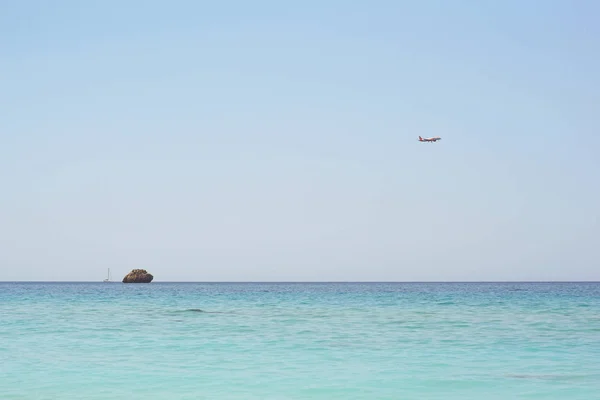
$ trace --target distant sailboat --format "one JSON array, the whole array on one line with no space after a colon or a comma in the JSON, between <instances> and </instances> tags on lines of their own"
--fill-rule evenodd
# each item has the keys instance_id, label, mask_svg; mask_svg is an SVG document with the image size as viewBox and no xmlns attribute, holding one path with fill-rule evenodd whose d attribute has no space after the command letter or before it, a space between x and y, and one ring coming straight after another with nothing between
<instances>
[{"instance_id":1,"label":"distant sailboat","mask_svg":"<svg viewBox=\"0 0 600 400\"><path fill-rule=\"evenodd\" d=\"M110 282L110 268L108 268L108 272L107 279L104 279L103 282Z\"/></svg>"}]
</instances>

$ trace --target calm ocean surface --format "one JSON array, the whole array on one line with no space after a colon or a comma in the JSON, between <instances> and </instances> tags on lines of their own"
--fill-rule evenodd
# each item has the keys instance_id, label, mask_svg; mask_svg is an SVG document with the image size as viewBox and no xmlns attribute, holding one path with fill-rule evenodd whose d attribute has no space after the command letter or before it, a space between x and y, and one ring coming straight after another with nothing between
<instances>
[{"instance_id":1,"label":"calm ocean surface","mask_svg":"<svg viewBox=\"0 0 600 400\"><path fill-rule=\"evenodd\" d=\"M116 283L0 283L0 400L67 399L431 399L555 399L600 400L600 283L465 283L262 284L156 283L135 285Z\"/></svg>"}]
</instances>

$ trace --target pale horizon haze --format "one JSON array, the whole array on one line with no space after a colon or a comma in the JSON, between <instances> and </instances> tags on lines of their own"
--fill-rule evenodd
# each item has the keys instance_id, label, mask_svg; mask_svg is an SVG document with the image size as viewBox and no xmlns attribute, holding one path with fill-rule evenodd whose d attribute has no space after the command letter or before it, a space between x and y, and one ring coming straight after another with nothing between
<instances>
[{"instance_id":1,"label":"pale horizon haze","mask_svg":"<svg viewBox=\"0 0 600 400\"><path fill-rule=\"evenodd\" d=\"M0 5L0 281L102 281L109 267L117 281L133 268L145 268L161 281L600 281L600 52L599 3L591 1L309 1L297 2L267 1L70 1L12 0ZM418 143L417 137L442 136L440 143Z\"/></svg>"}]
</instances>

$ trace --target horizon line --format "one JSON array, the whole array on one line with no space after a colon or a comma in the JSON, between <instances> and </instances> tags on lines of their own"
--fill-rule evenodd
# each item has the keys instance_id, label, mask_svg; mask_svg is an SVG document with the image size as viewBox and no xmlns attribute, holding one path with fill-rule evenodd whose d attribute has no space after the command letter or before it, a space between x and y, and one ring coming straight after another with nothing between
<instances>
[{"instance_id":1,"label":"horizon line","mask_svg":"<svg viewBox=\"0 0 600 400\"><path fill-rule=\"evenodd\" d=\"M600 283L600 280L517 280L513 281L507 280L490 280L464 281L460 280L454 281L370 281L329 281L325 280L323 281L153 281L148 283L202 283L215 284L213 283L226 284L238 283L245 284L294 284L333 283L420 283ZM116 280L107 282L101 281L90 281L86 280L74 281L68 281L48 280L44 281L26 280L8 280L6 281L0 281L0 283L124 283L120 280Z\"/></svg>"}]
</instances>

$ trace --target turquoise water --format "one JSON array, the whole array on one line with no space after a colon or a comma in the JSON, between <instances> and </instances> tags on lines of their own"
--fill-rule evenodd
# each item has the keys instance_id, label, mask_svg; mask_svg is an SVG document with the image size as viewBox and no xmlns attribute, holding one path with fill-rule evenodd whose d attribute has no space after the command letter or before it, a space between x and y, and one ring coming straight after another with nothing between
<instances>
[{"instance_id":1,"label":"turquoise water","mask_svg":"<svg viewBox=\"0 0 600 400\"><path fill-rule=\"evenodd\" d=\"M0 400L24 399L443 399L586 399L600 399L600 283L399 284L244 284L156 283L136 285L113 283L0 283Z\"/></svg>"}]
</instances>

